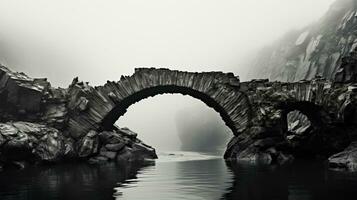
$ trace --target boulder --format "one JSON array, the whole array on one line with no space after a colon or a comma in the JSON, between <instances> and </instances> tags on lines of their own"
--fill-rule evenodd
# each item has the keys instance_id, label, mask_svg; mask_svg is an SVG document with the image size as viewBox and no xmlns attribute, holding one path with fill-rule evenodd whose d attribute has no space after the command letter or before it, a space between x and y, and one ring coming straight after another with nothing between
<instances>
[{"instance_id":1,"label":"boulder","mask_svg":"<svg viewBox=\"0 0 357 200\"><path fill-rule=\"evenodd\" d=\"M89 133L78 142L78 157L85 158L83 157L88 157L92 155L97 153L98 151L99 144L99 140L95 131L90 131Z\"/></svg>"},{"instance_id":2,"label":"boulder","mask_svg":"<svg viewBox=\"0 0 357 200\"><path fill-rule=\"evenodd\" d=\"M2 135L6 138L13 136L16 136L18 132L18 129L13 126L10 124L8 124L0 123L0 131Z\"/></svg>"},{"instance_id":3,"label":"boulder","mask_svg":"<svg viewBox=\"0 0 357 200\"><path fill-rule=\"evenodd\" d=\"M64 155L65 150L64 139L63 135L56 130L52 130L41 138L39 140L39 144L35 147L33 151L34 155L35 155L40 158L41 161L48 161L50 162L57 161L61 160L63 155Z\"/></svg>"},{"instance_id":4,"label":"boulder","mask_svg":"<svg viewBox=\"0 0 357 200\"><path fill-rule=\"evenodd\" d=\"M61 159L65 149L64 141L64 137L61 132L56 129L48 127L44 125L34 123L24 122L15 122L11 123L0 123L0 142L3 146L2 156L5 160L10 161L28 160L49 161L56 161Z\"/></svg>"},{"instance_id":5,"label":"boulder","mask_svg":"<svg viewBox=\"0 0 357 200\"><path fill-rule=\"evenodd\" d=\"M119 152L117 157L117 161L122 162L130 162L135 161L135 157L130 147L126 147L124 148Z\"/></svg>"},{"instance_id":6,"label":"boulder","mask_svg":"<svg viewBox=\"0 0 357 200\"><path fill-rule=\"evenodd\" d=\"M132 151L137 158L139 160L152 159L156 159L157 157L155 149L145 144L140 142L141 143L133 143L132 147Z\"/></svg>"},{"instance_id":7,"label":"boulder","mask_svg":"<svg viewBox=\"0 0 357 200\"><path fill-rule=\"evenodd\" d=\"M329 167L333 169L347 170L352 171L357 171L357 142L353 142L343 151L339 153L333 155L328 159Z\"/></svg>"},{"instance_id":8,"label":"boulder","mask_svg":"<svg viewBox=\"0 0 357 200\"><path fill-rule=\"evenodd\" d=\"M78 157L88 157L92 155L93 154L97 153L98 149L98 142L97 138L96 138L85 137L81 139L78 146Z\"/></svg>"}]
</instances>

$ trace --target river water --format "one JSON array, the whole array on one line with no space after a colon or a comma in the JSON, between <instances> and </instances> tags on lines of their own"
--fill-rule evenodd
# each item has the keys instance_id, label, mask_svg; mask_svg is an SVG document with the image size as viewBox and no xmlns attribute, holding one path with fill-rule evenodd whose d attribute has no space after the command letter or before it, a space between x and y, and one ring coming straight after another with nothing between
<instances>
[{"instance_id":1,"label":"river water","mask_svg":"<svg viewBox=\"0 0 357 200\"><path fill-rule=\"evenodd\" d=\"M112 199L154 200L189 199L244 199L260 200L279 199L303 200L322 199L326 200L335 199L357 199L357 173L352 173L332 171L327 169L324 164L316 162L300 162L287 166L252 165L248 163L226 163L220 156L208 155L190 152L173 152L159 154L159 159L154 162L149 162L137 164L108 164L99 166L82 164L67 164L51 166L44 166L30 167L23 170L13 170L0 172L0 200L17 199L34 199L39 200L44 199L89 200Z\"/></svg>"}]
</instances>

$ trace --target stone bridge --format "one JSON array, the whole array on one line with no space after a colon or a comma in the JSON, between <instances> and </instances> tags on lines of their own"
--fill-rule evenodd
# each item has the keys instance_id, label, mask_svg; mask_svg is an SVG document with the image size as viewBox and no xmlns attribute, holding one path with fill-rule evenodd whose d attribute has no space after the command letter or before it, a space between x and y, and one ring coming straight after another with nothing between
<instances>
[{"instance_id":1,"label":"stone bridge","mask_svg":"<svg viewBox=\"0 0 357 200\"><path fill-rule=\"evenodd\" d=\"M4 149L5 141L14 139L3 133L15 127L12 123L16 121L23 121L41 125L58 130L63 136L63 141L71 141L69 145L77 157L90 158L99 154L103 156L99 150L94 150L103 143L97 141L97 136L104 140L100 133L120 130L121 134L130 135L130 131L121 130L113 124L124 114L129 106L145 98L166 93L178 93L191 96L200 100L218 112L226 124L232 131L234 135L225 154L226 159L259 160L277 162L289 160L292 155L298 155L297 151L313 151L317 154L331 154L343 150L354 138L354 131L346 131L346 127L354 127L356 123L356 88L353 84L345 83L333 83L321 78L293 83L273 82L266 80L254 80L247 82L240 82L239 78L232 73L212 72L186 72L166 69L144 68L135 69L135 73L130 76L123 76L117 81L108 81L105 85L93 87L85 82L80 82L76 77L68 88L54 88L44 79L33 79L22 73L13 72L2 66L0 70L0 90L1 104L0 108L2 125L0 130L3 134L3 140L0 144ZM292 111L298 111L307 117L311 124L306 132L313 132L308 135L290 135L288 128L288 114ZM61 151L55 159L51 152L48 160L56 160L65 154L61 149L63 147L56 147ZM335 131L342 124L345 132ZM324 130L326 136L321 136L321 130Z\"/></svg>"},{"instance_id":2,"label":"stone bridge","mask_svg":"<svg viewBox=\"0 0 357 200\"><path fill-rule=\"evenodd\" d=\"M136 70L132 76L122 76L119 81L113 82L108 81L104 86L92 87L75 79L69 88L68 95L68 130L74 138L79 138L91 130L110 130L119 117L123 115L129 106L148 97L166 93L178 93L191 96L200 100L217 111L236 137L253 127L259 126L273 129L284 128L282 122L286 121L286 114L291 111L298 110L307 116L313 124L317 126L328 123L353 123L354 109L354 85L334 84L323 79L315 79L311 81L302 81L293 83L270 82L266 80L255 80L248 82L240 82L238 77L231 73L213 72L192 73L166 69L142 68Z\"/></svg>"}]
</instances>

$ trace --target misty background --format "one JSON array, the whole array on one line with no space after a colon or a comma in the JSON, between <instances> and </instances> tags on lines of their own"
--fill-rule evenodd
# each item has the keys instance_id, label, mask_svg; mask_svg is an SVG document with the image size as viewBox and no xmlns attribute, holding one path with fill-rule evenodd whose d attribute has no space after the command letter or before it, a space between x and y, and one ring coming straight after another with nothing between
<instances>
[{"instance_id":1,"label":"misty background","mask_svg":"<svg viewBox=\"0 0 357 200\"><path fill-rule=\"evenodd\" d=\"M47 77L53 86L67 87L75 76L94 85L100 85L109 80L119 80L120 75L131 75L136 67L167 67L173 69L195 71L232 71L243 80L247 79L247 69L245 65L260 48L271 43L290 30L299 29L317 20L326 12L333 0L174 0L54 0L0 0L0 62L14 71L22 71L33 77ZM197 132L207 132L207 126L211 125L214 131L217 126L226 137L227 133L223 122L217 113L192 97L179 95L162 95L143 100L129 108L127 113L119 119L118 124L129 128L139 133L139 137L149 144L160 149L178 149L181 144L177 133L191 128ZM196 123L186 124L177 116L186 116Z\"/></svg>"}]
</instances>

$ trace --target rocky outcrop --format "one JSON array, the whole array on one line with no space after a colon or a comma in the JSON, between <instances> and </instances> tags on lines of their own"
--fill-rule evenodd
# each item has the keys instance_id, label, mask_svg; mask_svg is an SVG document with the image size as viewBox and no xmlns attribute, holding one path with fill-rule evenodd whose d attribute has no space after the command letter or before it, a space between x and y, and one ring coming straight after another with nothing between
<instances>
[{"instance_id":1,"label":"rocky outcrop","mask_svg":"<svg viewBox=\"0 0 357 200\"><path fill-rule=\"evenodd\" d=\"M6 123L0 123L0 166L14 166L21 162L23 166L30 164L55 162L86 159L91 163L98 163L117 159L125 161L135 161L147 159L153 159L157 158L155 151L152 147L146 145L135 136L126 134L130 130L125 128L97 133L96 131L91 131L84 137L77 141L69 137L64 136L59 130L49 127L45 125L27 122L10 122Z\"/></svg>"},{"instance_id":2,"label":"rocky outcrop","mask_svg":"<svg viewBox=\"0 0 357 200\"><path fill-rule=\"evenodd\" d=\"M353 83L343 84L332 83L323 79L315 79L311 81L303 81L295 83L288 83L270 82L267 80L255 80L241 84L242 88L246 93L249 98L252 108L251 122L252 126L241 134L232 138L228 146L225 154L225 158L231 160L237 160L253 162L255 163L260 162L271 164L275 163L278 164L288 163L296 158L319 157L323 157L327 158L333 154L341 151L353 141L357 139L356 129L357 125L355 118L355 92ZM307 124L304 120L308 120Z\"/></svg>"},{"instance_id":3,"label":"rocky outcrop","mask_svg":"<svg viewBox=\"0 0 357 200\"><path fill-rule=\"evenodd\" d=\"M53 163L73 160L78 161L83 160L92 163L98 163L116 160L132 161L157 158L155 149L145 144L137 138L137 134L126 128L121 128L115 127L111 130L106 131L100 130L90 130L81 137L73 137L68 129L70 100L69 89L54 88L44 79L33 79L22 73L13 72L5 67L0 66L0 148L0 169L12 166L22 168L30 164L45 163ZM81 98L76 102L72 102L82 111L86 109L88 102L85 98Z\"/></svg>"},{"instance_id":4,"label":"rocky outcrop","mask_svg":"<svg viewBox=\"0 0 357 200\"><path fill-rule=\"evenodd\" d=\"M60 160L63 157L68 156L70 152L65 151L67 145L68 145L63 134L56 129L47 127L48 126L26 122L10 122L8 123L0 123L0 137L2 141L0 146L1 150L1 162L6 163L16 161L28 161L30 162L38 160L53 162Z\"/></svg>"},{"instance_id":5,"label":"rocky outcrop","mask_svg":"<svg viewBox=\"0 0 357 200\"><path fill-rule=\"evenodd\" d=\"M330 167L334 169L344 170L357 171L357 142L353 142L350 146L348 146L345 150L341 152L331 156L328 160L329 164Z\"/></svg>"}]
</instances>

